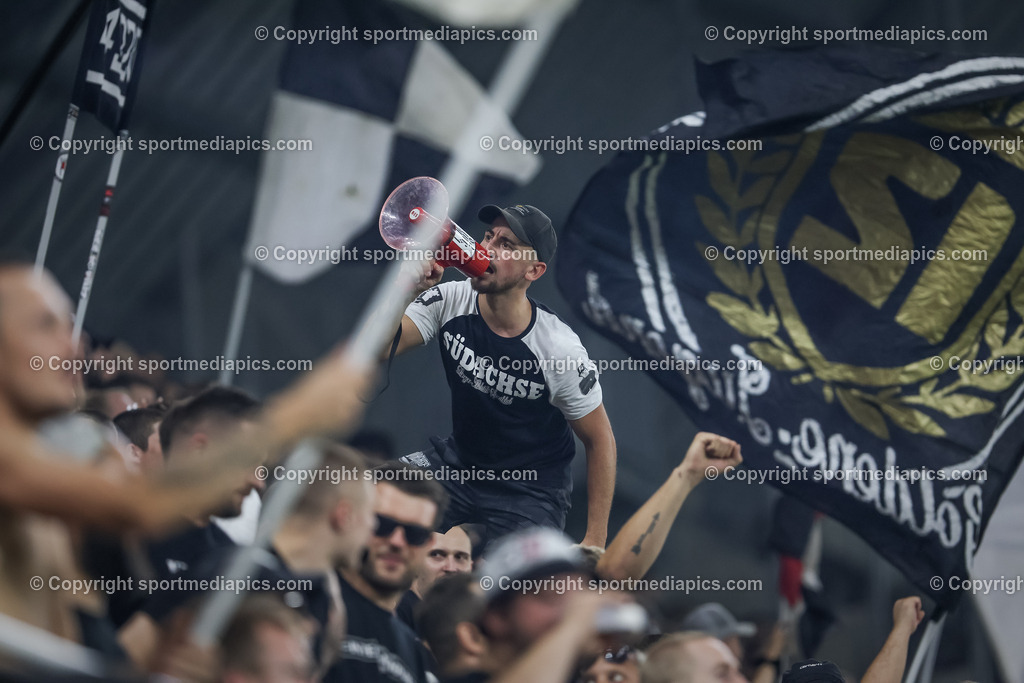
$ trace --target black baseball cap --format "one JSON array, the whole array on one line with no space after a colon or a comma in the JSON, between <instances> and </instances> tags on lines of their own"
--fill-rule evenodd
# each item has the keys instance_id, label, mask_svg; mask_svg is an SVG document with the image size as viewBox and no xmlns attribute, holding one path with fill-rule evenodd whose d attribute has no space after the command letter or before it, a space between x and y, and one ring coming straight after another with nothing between
<instances>
[{"instance_id":1,"label":"black baseball cap","mask_svg":"<svg viewBox=\"0 0 1024 683\"><path fill-rule=\"evenodd\" d=\"M512 231L519 240L532 247L536 251L538 260L545 263L549 263L553 257L557 246L557 238L552 224L548 216L534 206L528 205L514 205L503 209L495 205L488 205L481 208L478 214L479 219L488 224L492 223L499 215L504 217Z\"/></svg>"},{"instance_id":2,"label":"black baseball cap","mask_svg":"<svg viewBox=\"0 0 1024 683\"><path fill-rule=\"evenodd\" d=\"M832 662L809 659L794 664L782 677L782 683L846 683L839 668Z\"/></svg>"}]
</instances>

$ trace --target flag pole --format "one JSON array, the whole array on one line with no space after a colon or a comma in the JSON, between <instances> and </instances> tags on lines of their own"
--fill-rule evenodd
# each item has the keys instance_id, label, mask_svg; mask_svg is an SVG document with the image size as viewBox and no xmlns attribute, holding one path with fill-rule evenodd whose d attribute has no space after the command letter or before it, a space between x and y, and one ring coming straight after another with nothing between
<instances>
[{"instance_id":1,"label":"flag pole","mask_svg":"<svg viewBox=\"0 0 1024 683\"><path fill-rule=\"evenodd\" d=\"M78 347L101 251L114 193L117 183L122 160L128 134L128 130L120 130L117 148L113 155L108 173L107 181L98 217L75 316L72 340L74 347Z\"/></svg>"},{"instance_id":2,"label":"flag pole","mask_svg":"<svg viewBox=\"0 0 1024 683\"><path fill-rule=\"evenodd\" d=\"M538 41L519 41L507 51L494 77L489 93L496 107L510 116L517 108L560 24L568 14L577 5L579 0L566 0L546 4L533 15L526 24L527 29L535 29ZM453 148L449 160L438 176L448 190L450 199L449 215L458 216L465 207L479 171L479 166L475 161L482 152L479 142L482 136L488 133L487 127L488 122L485 108L478 106Z\"/></svg>"},{"instance_id":3,"label":"flag pole","mask_svg":"<svg viewBox=\"0 0 1024 683\"><path fill-rule=\"evenodd\" d=\"M237 358L250 297L253 275L253 268L247 257L243 254L243 263L237 280L229 327L222 356L226 359L232 359ZM223 369L220 374L219 383L225 386L232 386L235 373L228 369Z\"/></svg>"},{"instance_id":4,"label":"flag pole","mask_svg":"<svg viewBox=\"0 0 1024 683\"><path fill-rule=\"evenodd\" d=\"M99 653L34 626L0 613L0 651L13 658L17 664L26 664L35 671L43 670L51 674L77 675L97 680L106 680L110 673L103 659Z\"/></svg>"},{"instance_id":5,"label":"flag pole","mask_svg":"<svg viewBox=\"0 0 1024 683\"><path fill-rule=\"evenodd\" d=\"M62 138L61 152L58 157L54 171L54 176L47 205L42 232L39 243L35 262L34 271L37 276L42 273L54 223L56 210L61 192L69 154L65 150L73 139L79 113L79 107L72 102L69 107Z\"/></svg>"},{"instance_id":6,"label":"flag pole","mask_svg":"<svg viewBox=\"0 0 1024 683\"><path fill-rule=\"evenodd\" d=\"M934 663L934 657L933 650L937 654L939 642L947 614L943 613L937 620L929 620L917 648L906 678L904 683L917 683L919 675L927 668L929 672L922 676L923 683L931 683L931 667L926 662Z\"/></svg>"},{"instance_id":7,"label":"flag pole","mask_svg":"<svg viewBox=\"0 0 1024 683\"><path fill-rule=\"evenodd\" d=\"M933 645L929 650L922 667L921 674L921 680L925 683L932 683L934 673L934 669L938 654L942 631L945 621L943 616L943 621L939 628L939 632L934 641Z\"/></svg>"}]
</instances>

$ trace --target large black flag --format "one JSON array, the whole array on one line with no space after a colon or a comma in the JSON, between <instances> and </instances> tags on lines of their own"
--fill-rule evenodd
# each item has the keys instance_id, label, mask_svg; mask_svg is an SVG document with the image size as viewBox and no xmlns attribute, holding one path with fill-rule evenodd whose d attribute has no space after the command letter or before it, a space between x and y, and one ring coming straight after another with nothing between
<instances>
[{"instance_id":1,"label":"large black flag","mask_svg":"<svg viewBox=\"0 0 1024 683\"><path fill-rule=\"evenodd\" d=\"M85 111L90 111L107 127L115 133L126 128L138 81L143 41L151 11L151 0L94 0L71 102Z\"/></svg>"},{"instance_id":2,"label":"large black flag","mask_svg":"<svg viewBox=\"0 0 1024 683\"><path fill-rule=\"evenodd\" d=\"M1024 361L1024 183L1024 59L998 57L969 59L845 48L758 55L697 68L706 111L683 118L649 136L649 149L623 153L589 182L562 235L557 279L564 295L590 323L638 359L655 359L674 368L650 373L705 429L714 429L742 441L749 476L759 476L848 525L942 604L955 604L993 508L1021 459Z\"/></svg>"}]
</instances>

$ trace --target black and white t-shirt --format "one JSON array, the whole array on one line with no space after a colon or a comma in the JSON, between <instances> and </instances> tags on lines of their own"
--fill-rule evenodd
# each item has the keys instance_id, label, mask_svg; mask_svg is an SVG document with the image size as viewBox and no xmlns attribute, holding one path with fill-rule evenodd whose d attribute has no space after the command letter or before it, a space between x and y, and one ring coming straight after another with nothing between
<instances>
[{"instance_id":1,"label":"black and white t-shirt","mask_svg":"<svg viewBox=\"0 0 1024 683\"><path fill-rule=\"evenodd\" d=\"M603 402L596 368L576 334L549 309L531 299L532 318L524 333L511 339L494 334L479 313L478 297L469 280L443 283L425 291L406 309L406 315L413 321L426 343L437 337L452 398L453 437L465 465L488 469L537 469L537 486L562 488L567 485L568 467L576 450L568 421L585 417Z\"/></svg>"}]
</instances>

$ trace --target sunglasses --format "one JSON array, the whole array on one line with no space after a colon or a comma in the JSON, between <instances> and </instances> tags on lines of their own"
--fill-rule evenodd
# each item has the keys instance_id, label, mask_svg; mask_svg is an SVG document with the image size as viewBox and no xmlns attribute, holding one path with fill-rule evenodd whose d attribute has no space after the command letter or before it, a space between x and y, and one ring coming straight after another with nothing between
<instances>
[{"instance_id":1,"label":"sunglasses","mask_svg":"<svg viewBox=\"0 0 1024 683\"><path fill-rule=\"evenodd\" d=\"M374 535L379 538L388 538L394 533L395 529L401 527L407 544L416 547L426 544L432 537L432 530L422 526L400 522L392 518L377 513L377 527Z\"/></svg>"},{"instance_id":2,"label":"sunglasses","mask_svg":"<svg viewBox=\"0 0 1024 683\"><path fill-rule=\"evenodd\" d=\"M619 648L611 648L607 649L602 653L596 656L591 655L580 662L580 670L585 671L591 667L594 663L600 659L616 665L620 665L626 662L629 658L635 652L635 648L629 645L624 645Z\"/></svg>"}]
</instances>

